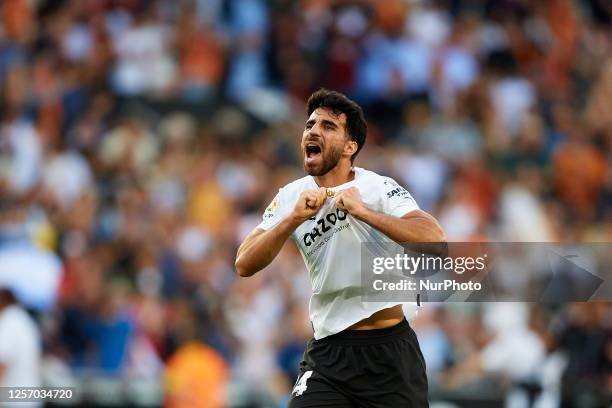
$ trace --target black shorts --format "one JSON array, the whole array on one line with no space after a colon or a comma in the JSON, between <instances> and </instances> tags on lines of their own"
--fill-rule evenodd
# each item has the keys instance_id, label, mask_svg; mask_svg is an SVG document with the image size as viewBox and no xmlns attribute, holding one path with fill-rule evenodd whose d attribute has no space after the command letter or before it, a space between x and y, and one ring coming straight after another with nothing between
<instances>
[{"instance_id":1,"label":"black shorts","mask_svg":"<svg viewBox=\"0 0 612 408\"><path fill-rule=\"evenodd\" d=\"M389 328L373 330L346 330L319 340L309 340L300 368L300 374L293 389L288 405L291 408L316 407L356 407L415 408L428 407L427 392L428 388L424 360L420 350L416 336L406 320Z\"/></svg>"}]
</instances>

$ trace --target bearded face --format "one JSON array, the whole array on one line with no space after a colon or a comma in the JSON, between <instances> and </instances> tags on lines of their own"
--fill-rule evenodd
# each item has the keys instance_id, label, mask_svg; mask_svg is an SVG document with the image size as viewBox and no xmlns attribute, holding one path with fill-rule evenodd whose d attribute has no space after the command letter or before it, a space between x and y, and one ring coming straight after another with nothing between
<instances>
[{"instance_id":1,"label":"bearded face","mask_svg":"<svg viewBox=\"0 0 612 408\"><path fill-rule=\"evenodd\" d=\"M344 146L347 140L346 130L346 115L341 113L337 115L327 108L317 108L310 116L306 124L302 139L303 165L305 171L312 176L321 176L327 173L337 165L342 156Z\"/></svg>"},{"instance_id":2,"label":"bearded face","mask_svg":"<svg viewBox=\"0 0 612 408\"><path fill-rule=\"evenodd\" d=\"M327 173L337 165L342 155L342 146L328 146L324 148L316 142L312 141L307 143L305 152L304 169L310 176L321 176Z\"/></svg>"}]
</instances>

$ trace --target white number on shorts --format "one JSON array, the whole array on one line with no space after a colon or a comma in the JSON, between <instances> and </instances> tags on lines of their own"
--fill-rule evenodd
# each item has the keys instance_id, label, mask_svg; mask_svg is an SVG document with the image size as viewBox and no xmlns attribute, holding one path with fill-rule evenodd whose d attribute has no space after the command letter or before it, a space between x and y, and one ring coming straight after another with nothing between
<instances>
[{"instance_id":1,"label":"white number on shorts","mask_svg":"<svg viewBox=\"0 0 612 408\"><path fill-rule=\"evenodd\" d=\"M293 389L292 394L296 394L294 395L299 396L301 395L306 391L307 387L307 380L312 376L313 372L314 371L310 370L305 372L304 373L301 377L299 377Z\"/></svg>"}]
</instances>

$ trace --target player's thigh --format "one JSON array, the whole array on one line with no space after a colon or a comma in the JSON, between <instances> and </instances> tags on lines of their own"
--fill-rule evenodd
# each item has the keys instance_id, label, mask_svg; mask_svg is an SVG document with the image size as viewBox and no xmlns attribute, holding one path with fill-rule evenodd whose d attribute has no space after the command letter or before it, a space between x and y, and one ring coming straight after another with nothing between
<instances>
[{"instance_id":1,"label":"player's thigh","mask_svg":"<svg viewBox=\"0 0 612 408\"><path fill-rule=\"evenodd\" d=\"M335 388L327 381L317 373L311 370L307 370L301 374L293 388L290 399L288 403L288 408L306 408L327 407L352 408L356 406L343 394Z\"/></svg>"}]
</instances>

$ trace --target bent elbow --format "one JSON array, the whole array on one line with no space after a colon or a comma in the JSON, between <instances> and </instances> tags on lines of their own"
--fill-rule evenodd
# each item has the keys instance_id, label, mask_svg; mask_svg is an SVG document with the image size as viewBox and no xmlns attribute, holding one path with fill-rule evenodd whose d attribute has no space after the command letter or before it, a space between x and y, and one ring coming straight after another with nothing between
<instances>
[{"instance_id":1,"label":"bent elbow","mask_svg":"<svg viewBox=\"0 0 612 408\"><path fill-rule=\"evenodd\" d=\"M442 243L447 243L447 237L444 231L441 226L438 225L438 230L436 236L437 234L437 240L435 241Z\"/></svg>"},{"instance_id":2,"label":"bent elbow","mask_svg":"<svg viewBox=\"0 0 612 408\"><path fill-rule=\"evenodd\" d=\"M252 273L244 264L244 262L242 262L240 257L238 257L235 262L235 269L237 273L240 277L249 277L253 275L253 271Z\"/></svg>"},{"instance_id":3,"label":"bent elbow","mask_svg":"<svg viewBox=\"0 0 612 408\"><path fill-rule=\"evenodd\" d=\"M431 253L441 257L444 257L448 256L448 248L447 237L445 233L440 224L436 221L433 226L431 230L430 243L431 241Z\"/></svg>"}]
</instances>

